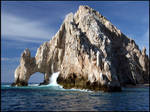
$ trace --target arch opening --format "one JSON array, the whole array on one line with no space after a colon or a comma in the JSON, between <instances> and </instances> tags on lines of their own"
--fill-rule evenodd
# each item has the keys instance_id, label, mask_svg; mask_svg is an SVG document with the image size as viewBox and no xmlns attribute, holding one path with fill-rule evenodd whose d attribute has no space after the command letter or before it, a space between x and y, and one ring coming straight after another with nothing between
<instances>
[{"instance_id":1,"label":"arch opening","mask_svg":"<svg viewBox=\"0 0 150 112\"><path fill-rule=\"evenodd\" d=\"M39 72L35 72L37 73L32 74L29 79L28 82L28 84L39 84L43 82L44 78L44 74Z\"/></svg>"}]
</instances>

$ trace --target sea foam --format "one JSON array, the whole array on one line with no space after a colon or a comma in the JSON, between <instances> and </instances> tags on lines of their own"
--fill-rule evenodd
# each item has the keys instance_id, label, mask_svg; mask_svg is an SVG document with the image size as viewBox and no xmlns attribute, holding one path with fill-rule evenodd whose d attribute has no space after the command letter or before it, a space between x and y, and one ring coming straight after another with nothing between
<instances>
[{"instance_id":1,"label":"sea foam","mask_svg":"<svg viewBox=\"0 0 150 112\"><path fill-rule=\"evenodd\" d=\"M18 87L19 86L13 87L9 85L4 85L1 87L6 88L18 88L22 89L20 88L25 89L25 88L28 89L32 88L36 89L37 88L38 89L47 87L45 88L48 88L49 87L54 90L69 91L75 91L88 92L92 92L92 91L85 89L78 89L74 88L70 89L65 89L60 85L57 83L57 79L60 73L61 72L56 72L52 74L50 78L50 83L47 85L42 85L38 86L40 85L36 83L37 84L29 84L28 86Z\"/></svg>"},{"instance_id":2,"label":"sea foam","mask_svg":"<svg viewBox=\"0 0 150 112\"><path fill-rule=\"evenodd\" d=\"M53 86L61 86L57 83L57 79L58 77L60 72L56 72L55 74L54 72L50 78L50 84L48 85Z\"/></svg>"}]
</instances>

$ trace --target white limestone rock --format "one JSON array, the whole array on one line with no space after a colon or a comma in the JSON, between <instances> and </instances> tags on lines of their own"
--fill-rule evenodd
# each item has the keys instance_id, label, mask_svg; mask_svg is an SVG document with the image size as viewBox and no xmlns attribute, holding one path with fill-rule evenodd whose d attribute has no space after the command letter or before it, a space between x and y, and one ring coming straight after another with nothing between
<instances>
[{"instance_id":1,"label":"white limestone rock","mask_svg":"<svg viewBox=\"0 0 150 112\"><path fill-rule=\"evenodd\" d=\"M44 74L44 82L40 84L48 84L51 74L59 71L60 73L57 80L64 88L85 88L93 90L116 91L121 91L121 86L131 83L129 84L145 83L149 81L148 69L149 65L149 59L144 50L141 52L135 42L131 39L127 37L118 29L104 17L98 12L91 8L87 6L79 6L78 10L75 14L71 13L67 15L59 30L53 38L48 42L46 42L39 47L35 57L31 57L29 49L26 49L23 53L20 60L20 64L17 68L15 72L15 82L11 85L16 85L20 86L27 85L30 77L34 72L39 72Z\"/></svg>"}]
</instances>

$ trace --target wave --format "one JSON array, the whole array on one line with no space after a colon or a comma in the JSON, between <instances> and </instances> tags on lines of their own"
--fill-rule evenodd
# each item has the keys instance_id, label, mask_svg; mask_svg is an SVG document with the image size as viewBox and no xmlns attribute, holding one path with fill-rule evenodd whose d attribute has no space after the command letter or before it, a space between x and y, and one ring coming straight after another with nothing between
<instances>
[{"instance_id":1,"label":"wave","mask_svg":"<svg viewBox=\"0 0 150 112\"><path fill-rule=\"evenodd\" d=\"M3 90L12 89L39 89L52 90L66 91L74 91L87 92L92 92L92 91L85 89L74 89L76 88L69 89L65 89L61 86L60 85L56 86L50 84L46 85L43 85L39 86L39 84L29 84L28 86L24 86L20 87L21 86L16 86L12 87L11 85L1 85L1 89Z\"/></svg>"},{"instance_id":2,"label":"wave","mask_svg":"<svg viewBox=\"0 0 150 112\"><path fill-rule=\"evenodd\" d=\"M71 88L73 89L68 89L74 91L78 91L89 92L93 92L87 89L79 89Z\"/></svg>"},{"instance_id":3,"label":"wave","mask_svg":"<svg viewBox=\"0 0 150 112\"><path fill-rule=\"evenodd\" d=\"M61 86L57 83L57 79L60 73L61 72L56 72L55 74L54 72L50 78L50 84L48 85L53 86Z\"/></svg>"},{"instance_id":4,"label":"wave","mask_svg":"<svg viewBox=\"0 0 150 112\"><path fill-rule=\"evenodd\" d=\"M74 89L76 88L69 89L65 89L60 85L57 83L57 79L60 73L61 72L56 72L55 74L54 72L50 78L50 83L47 85L40 85L39 87L39 84L35 84L31 83L33 84L28 84L28 86L24 86L20 87L21 86L16 86L12 87L12 86L7 84L6 86L6 84L2 85L1 86L2 89L18 89L16 88L23 89L46 89L50 90L48 89L53 90L68 91L75 91L88 92L92 92L92 91L85 89Z\"/></svg>"},{"instance_id":5,"label":"wave","mask_svg":"<svg viewBox=\"0 0 150 112\"><path fill-rule=\"evenodd\" d=\"M28 84L28 86L39 86L39 84Z\"/></svg>"}]
</instances>

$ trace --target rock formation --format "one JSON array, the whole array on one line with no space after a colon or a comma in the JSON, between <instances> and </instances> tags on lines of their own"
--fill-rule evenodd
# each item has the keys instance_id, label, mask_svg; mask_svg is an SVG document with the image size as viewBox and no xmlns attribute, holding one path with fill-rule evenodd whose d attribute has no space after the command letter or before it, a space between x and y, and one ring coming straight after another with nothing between
<instances>
[{"instance_id":1,"label":"rock formation","mask_svg":"<svg viewBox=\"0 0 150 112\"><path fill-rule=\"evenodd\" d=\"M79 6L78 10L75 14L71 13L67 15L59 30L54 37L50 41L43 44L38 49L35 57L31 57L29 49L26 49L21 56L20 63L15 72L15 82L11 85L23 86L28 84L28 81L31 75L36 72L44 73L44 82L40 84L48 84L50 75L55 72L60 72L57 82L65 88L77 88L94 90L115 91L121 91L121 87L127 84L138 84L145 83L149 82L149 59L146 53L145 47L141 52L135 42L135 41L127 37L103 16L98 12L87 6Z\"/></svg>"}]
</instances>

